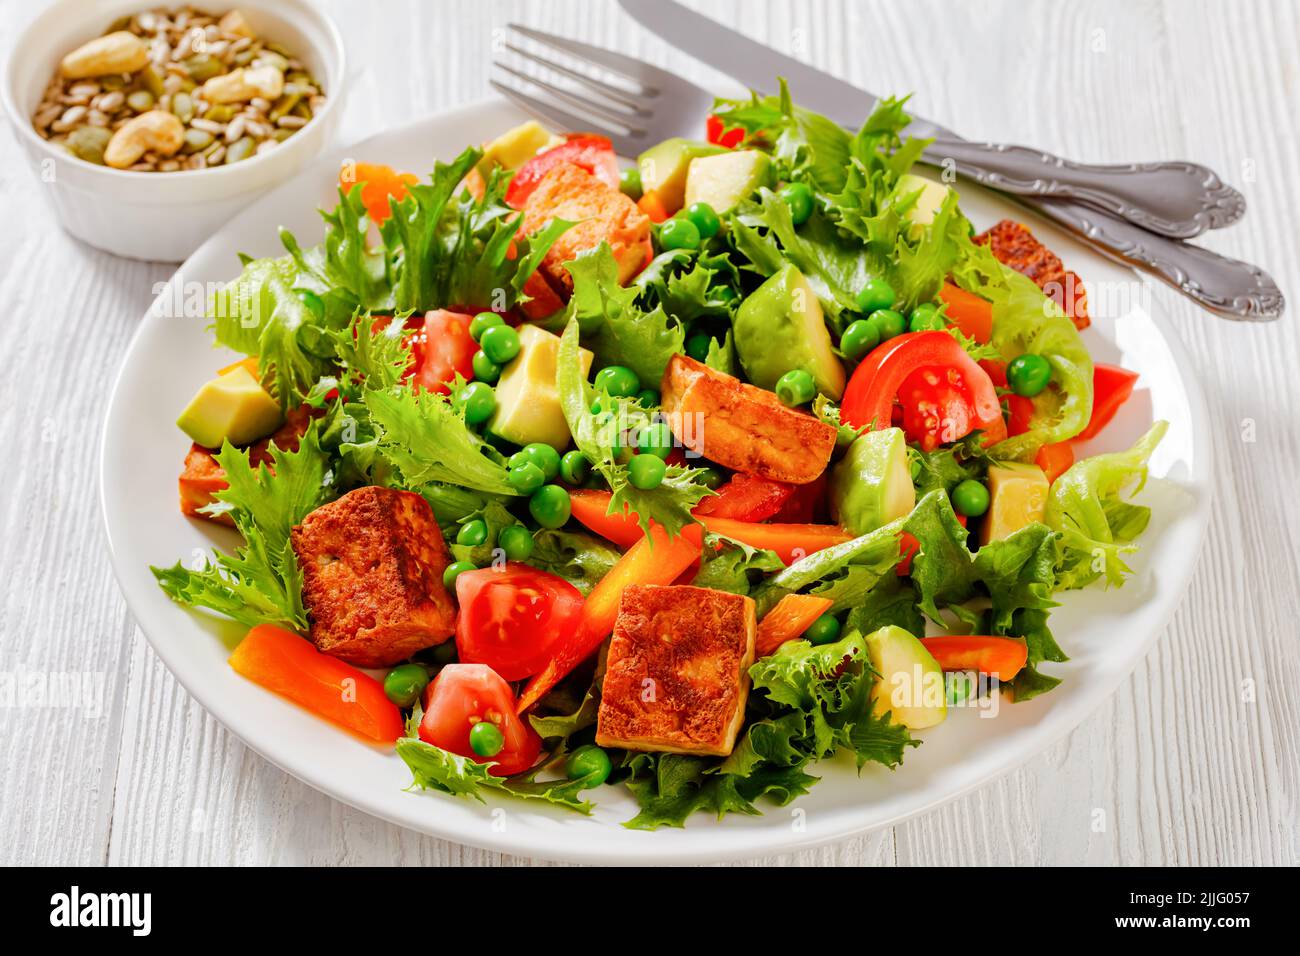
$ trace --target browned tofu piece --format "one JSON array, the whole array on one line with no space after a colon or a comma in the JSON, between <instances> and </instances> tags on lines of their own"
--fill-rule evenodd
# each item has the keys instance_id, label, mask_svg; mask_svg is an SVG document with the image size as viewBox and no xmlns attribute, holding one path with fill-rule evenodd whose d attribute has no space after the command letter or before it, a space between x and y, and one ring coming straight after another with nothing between
<instances>
[{"instance_id":1,"label":"browned tofu piece","mask_svg":"<svg viewBox=\"0 0 1300 956\"><path fill-rule=\"evenodd\" d=\"M456 610L441 578L450 560L445 542L428 503L418 494L369 485L353 491L313 511L290 535L303 575L303 599L310 616L310 636L319 650L360 667L387 667L407 659L417 651L444 641L454 633Z\"/></svg>"},{"instance_id":2,"label":"browned tofu piece","mask_svg":"<svg viewBox=\"0 0 1300 956\"><path fill-rule=\"evenodd\" d=\"M525 235L541 230L551 219L558 218L575 223L550 248L539 269L554 290L566 300L572 289L572 277L563 266L582 252L596 247L602 242L608 242L618 266L620 284L627 284L653 256L650 238L651 222L626 195L608 185L584 169L571 163L562 163L551 169L542 179L524 205L522 230Z\"/></svg>"},{"instance_id":3,"label":"browned tofu piece","mask_svg":"<svg viewBox=\"0 0 1300 956\"><path fill-rule=\"evenodd\" d=\"M748 670L755 654L755 604L748 596L689 586L631 585L624 589L608 655L595 741L601 745L636 750L725 756L731 752L743 719L749 686Z\"/></svg>"},{"instance_id":4,"label":"browned tofu piece","mask_svg":"<svg viewBox=\"0 0 1300 956\"><path fill-rule=\"evenodd\" d=\"M1090 324L1085 287L1081 279L1073 272L1065 269L1061 259L1038 240L1025 225L1005 218L986 231L973 237L975 243L988 245L996 259L1031 279L1051 298L1053 298L1080 331Z\"/></svg>"},{"instance_id":5,"label":"browned tofu piece","mask_svg":"<svg viewBox=\"0 0 1300 956\"><path fill-rule=\"evenodd\" d=\"M773 393L742 382L679 353L670 360L661 382L662 406L675 436L687 447L730 469L776 481L803 485L815 480L825 471L836 441L836 429L807 413L785 407Z\"/></svg>"}]
</instances>

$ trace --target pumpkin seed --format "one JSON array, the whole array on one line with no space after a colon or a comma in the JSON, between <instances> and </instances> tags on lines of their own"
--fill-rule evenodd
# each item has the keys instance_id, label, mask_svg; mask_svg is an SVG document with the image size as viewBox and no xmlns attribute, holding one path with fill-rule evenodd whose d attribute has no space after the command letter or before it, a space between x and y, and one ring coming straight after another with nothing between
<instances>
[{"instance_id":1,"label":"pumpkin seed","mask_svg":"<svg viewBox=\"0 0 1300 956\"><path fill-rule=\"evenodd\" d=\"M147 112L154 107L156 101L155 96L151 91L146 89L133 91L127 98L127 104L134 112L139 113Z\"/></svg>"},{"instance_id":2,"label":"pumpkin seed","mask_svg":"<svg viewBox=\"0 0 1300 956\"><path fill-rule=\"evenodd\" d=\"M197 128L186 129L184 145L182 147L182 152L188 155L208 148L214 141L213 133Z\"/></svg>"},{"instance_id":3,"label":"pumpkin seed","mask_svg":"<svg viewBox=\"0 0 1300 956\"><path fill-rule=\"evenodd\" d=\"M226 164L232 164L243 160L251 156L255 147L255 144L252 138L247 136L228 146L224 160Z\"/></svg>"},{"instance_id":4,"label":"pumpkin seed","mask_svg":"<svg viewBox=\"0 0 1300 956\"><path fill-rule=\"evenodd\" d=\"M105 165L104 152L112 135L110 131L102 127L83 126L70 133L67 140L68 148L78 157L86 161L100 165Z\"/></svg>"},{"instance_id":5,"label":"pumpkin seed","mask_svg":"<svg viewBox=\"0 0 1300 956\"><path fill-rule=\"evenodd\" d=\"M224 65L215 57L209 54L196 54L185 59L182 64L191 79L196 82L203 82L224 72Z\"/></svg>"}]
</instances>

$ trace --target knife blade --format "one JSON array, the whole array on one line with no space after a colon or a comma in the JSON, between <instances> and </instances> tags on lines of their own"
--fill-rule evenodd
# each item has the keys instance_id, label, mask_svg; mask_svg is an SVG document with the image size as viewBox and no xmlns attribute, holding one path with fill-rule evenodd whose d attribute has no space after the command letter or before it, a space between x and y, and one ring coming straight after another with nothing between
<instances>
[{"instance_id":1,"label":"knife blade","mask_svg":"<svg viewBox=\"0 0 1300 956\"><path fill-rule=\"evenodd\" d=\"M672 0L619 0L622 9L647 28L678 48L720 71L737 79L752 90L767 94L775 93L775 77L784 77L796 93L799 102L811 106L846 128L856 131L875 107L878 97L749 38ZM906 132L919 138L956 138L956 134L930 121L914 116Z\"/></svg>"}]
</instances>

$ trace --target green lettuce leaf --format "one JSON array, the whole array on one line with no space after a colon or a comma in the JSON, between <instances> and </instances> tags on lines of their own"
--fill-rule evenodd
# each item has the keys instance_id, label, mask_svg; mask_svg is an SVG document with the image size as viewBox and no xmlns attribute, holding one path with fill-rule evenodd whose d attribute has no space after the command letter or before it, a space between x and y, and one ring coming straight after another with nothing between
<instances>
[{"instance_id":1,"label":"green lettuce leaf","mask_svg":"<svg viewBox=\"0 0 1300 956\"><path fill-rule=\"evenodd\" d=\"M565 579L585 595L606 575L621 556L620 552L602 539L583 532L542 529L534 534L534 550L527 563Z\"/></svg>"}]
</instances>

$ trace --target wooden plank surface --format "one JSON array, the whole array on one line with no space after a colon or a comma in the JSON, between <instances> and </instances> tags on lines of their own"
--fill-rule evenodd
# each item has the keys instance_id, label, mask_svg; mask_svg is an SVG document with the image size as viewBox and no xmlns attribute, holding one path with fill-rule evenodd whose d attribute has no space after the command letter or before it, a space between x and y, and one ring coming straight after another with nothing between
<instances>
[{"instance_id":1,"label":"wooden plank surface","mask_svg":"<svg viewBox=\"0 0 1300 956\"><path fill-rule=\"evenodd\" d=\"M524 865L537 862L465 848L384 823L314 792L245 749L187 696L157 659L125 609L105 558L97 495L98 430L107 397L130 335L171 266L118 260L72 241L46 218L38 184L9 136L0 137L0 190L6 211L0 235L0 301L6 314L0 442L9 482L0 504L0 668L12 674L86 674L87 705L0 708L0 863ZM1004 779L904 825L801 854L752 862L785 864L1294 864L1300 861L1300 511L1295 504L1300 456L1297 319L1255 328L1217 321L1161 287L1150 299L1181 331L1206 392L1218 455L1216 500L1209 538L1186 601L1153 651L1110 701L1063 742ZM1300 294L1298 91L1300 17L1291 3L1089 2L747 2L696 4L756 38L881 92L915 91L915 108L970 135L1035 144L1079 160L1112 161L1184 157L1210 164L1245 192L1252 211L1241 225L1204 238L1205 245L1268 267L1293 299ZM710 85L717 75L637 30L611 3L572 1L467 3L388 0L380 6L329 0L349 43L351 91L339 137L348 140L484 94L494 32L511 19L625 50ZM0 46L7 49L33 4L0 2Z\"/></svg>"}]
</instances>

